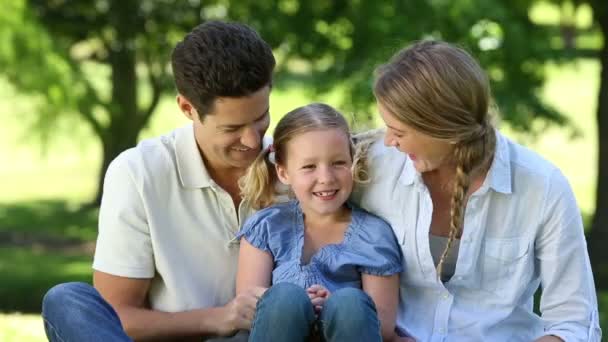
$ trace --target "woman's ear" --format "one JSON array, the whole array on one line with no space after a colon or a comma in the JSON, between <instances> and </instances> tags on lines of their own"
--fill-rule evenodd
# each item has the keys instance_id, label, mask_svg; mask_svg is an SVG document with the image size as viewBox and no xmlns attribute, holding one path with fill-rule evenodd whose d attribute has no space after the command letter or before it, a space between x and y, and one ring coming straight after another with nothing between
<instances>
[{"instance_id":1,"label":"woman's ear","mask_svg":"<svg viewBox=\"0 0 608 342\"><path fill-rule=\"evenodd\" d=\"M275 164L275 168L277 176L281 183L285 184L286 185L290 185L289 177L286 167L280 164Z\"/></svg>"}]
</instances>

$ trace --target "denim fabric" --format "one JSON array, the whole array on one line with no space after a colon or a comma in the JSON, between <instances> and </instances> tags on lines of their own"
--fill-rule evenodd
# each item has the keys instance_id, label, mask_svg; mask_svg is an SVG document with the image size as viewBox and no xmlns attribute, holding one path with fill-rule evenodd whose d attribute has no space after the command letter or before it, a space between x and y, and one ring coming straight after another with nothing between
<instances>
[{"instance_id":1,"label":"denim fabric","mask_svg":"<svg viewBox=\"0 0 608 342\"><path fill-rule=\"evenodd\" d=\"M361 288L361 273L382 276L393 275L402 271L401 250L389 225L381 219L349 203L352 210L351 222L345 233L342 243L325 245L312 256L307 264L302 264L301 260L304 241L304 224L303 215L298 201L293 201L275 205L257 212L246 222L237 237L243 237L256 248L269 252L273 257L275 265L272 275L272 284L288 282L307 288L315 284L323 285L332 292L345 287Z\"/></svg>"},{"instance_id":2,"label":"denim fabric","mask_svg":"<svg viewBox=\"0 0 608 342\"><path fill-rule=\"evenodd\" d=\"M47 338L52 342L83 341L89 342L102 341L111 341L115 342L132 341L124 331L118 316L114 310L91 285L83 283L64 283L51 288L44 297L42 313Z\"/></svg>"},{"instance_id":3,"label":"denim fabric","mask_svg":"<svg viewBox=\"0 0 608 342\"><path fill-rule=\"evenodd\" d=\"M290 283L281 283L271 287L258 302L256 314L249 339L250 342L266 342L281 341L306 342L313 334L313 330L317 327L322 341L327 342L350 341L354 342L358 341L367 342L382 341L380 333L380 325L374 304L370 297L363 291L353 288L345 288L335 292L330 295L317 319L311 302L303 288Z\"/></svg>"}]
</instances>

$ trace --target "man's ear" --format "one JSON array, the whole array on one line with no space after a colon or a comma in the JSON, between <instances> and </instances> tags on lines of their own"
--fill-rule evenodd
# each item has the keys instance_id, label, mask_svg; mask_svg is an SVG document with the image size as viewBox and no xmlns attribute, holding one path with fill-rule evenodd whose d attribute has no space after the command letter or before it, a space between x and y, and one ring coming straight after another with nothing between
<instances>
[{"instance_id":1,"label":"man's ear","mask_svg":"<svg viewBox=\"0 0 608 342\"><path fill-rule=\"evenodd\" d=\"M176 99L178 106L182 112L188 119L193 120L194 120L194 115L198 115L197 111L196 110L189 100L179 93L176 97Z\"/></svg>"},{"instance_id":2,"label":"man's ear","mask_svg":"<svg viewBox=\"0 0 608 342\"><path fill-rule=\"evenodd\" d=\"M290 185L289 177L286 169L283 165L277 164L275 164L275 168L277 176L281 183L285 184L286 185Z\"/></svg>"}]
</instances>

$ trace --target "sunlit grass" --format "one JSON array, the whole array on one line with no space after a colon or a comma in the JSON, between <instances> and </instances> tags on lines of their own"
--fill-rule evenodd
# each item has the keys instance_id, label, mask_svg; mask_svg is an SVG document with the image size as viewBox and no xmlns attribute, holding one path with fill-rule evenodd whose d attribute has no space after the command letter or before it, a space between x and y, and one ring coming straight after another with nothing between
<instances>
[{"instance_id":1,"label":"sunlit grass","mask_svg":"<svg viewBox=\"0 0 608 342\"><path fill-rule=\"evenodd\" d=\"M9 313L4 314L0 313L0 341L7 342L40 342L47 341L44 332L43 323L41 318L39 315L31 314Z\"/></svg>"}]
</instances>

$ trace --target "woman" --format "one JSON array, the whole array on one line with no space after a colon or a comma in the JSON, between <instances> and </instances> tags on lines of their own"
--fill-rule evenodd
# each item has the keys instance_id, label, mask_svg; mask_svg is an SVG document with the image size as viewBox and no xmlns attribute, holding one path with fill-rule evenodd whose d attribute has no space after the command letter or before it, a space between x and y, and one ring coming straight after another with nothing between
<instances>
[{"instance_id":1,"label":"woman","mask_svg":"<svg viewBox=\"0 0 608 342\"><path fill-rule=\"evenodd\" d=\"M397 323L418 341L600 341L601 335L598 320L596 297L580 213L567 180L557 168L533 152L507 139L494 128L490 120L491 98L487 77L473 58L463 50L443 42L423 41L397 53L390 62L378 68L374 91L380 114L387 127L383 142L373 143L368 152L371 183L357 190L356 200L365 209L382 217L391 225L403 250L404 270L401 280L401 300ZM533 297L540 284L543 290L540 302L541 317L533 313Z\"/></svg>"}]
</instances>

